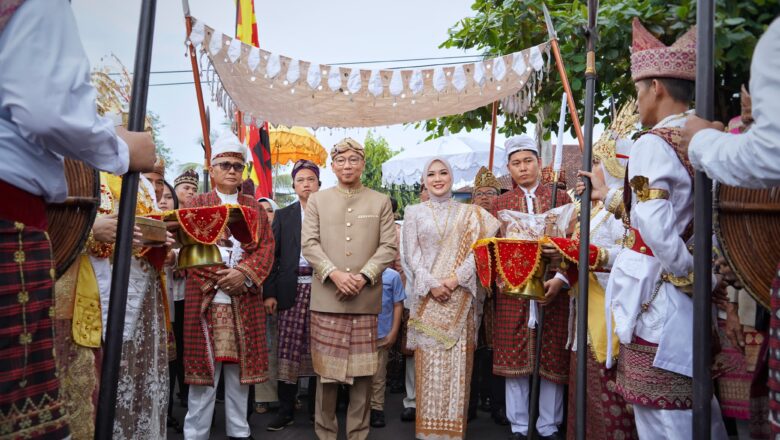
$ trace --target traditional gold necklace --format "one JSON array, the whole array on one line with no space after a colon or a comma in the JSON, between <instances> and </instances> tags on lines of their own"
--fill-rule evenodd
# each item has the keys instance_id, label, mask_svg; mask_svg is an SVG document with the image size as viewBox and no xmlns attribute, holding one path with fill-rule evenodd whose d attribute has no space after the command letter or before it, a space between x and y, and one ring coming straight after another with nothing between
<instances>
[{"instance_id":1,"label":"traditional gold necklace","mask_svg":"<svg viewBox=\"0 0 780 440\"><path fill-rule=\"evenodd\" d=\"M440 245L444 240L446 232L448 229L451 211L453 204L451 200L446 203L448 203L447 214L445 223L443 231L440 227L436 212L431 201L426 202L428 206L432 213L435 226L439 235L439 239L438 244Z\"/></svg>"}]
</instances>

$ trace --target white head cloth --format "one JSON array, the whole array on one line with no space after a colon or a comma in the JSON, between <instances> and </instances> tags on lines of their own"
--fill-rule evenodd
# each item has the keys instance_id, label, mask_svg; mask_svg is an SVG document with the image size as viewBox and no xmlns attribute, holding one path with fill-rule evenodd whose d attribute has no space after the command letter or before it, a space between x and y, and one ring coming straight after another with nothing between
<instances>
[{"instance_id":1,"label":"white head cloth","mask_svg":"<svg viewBox=\"0 0 780 440\"><path fill-rule=\"evenodd\" d=\"M212 147L211 156L212 161L221 155L233 153L239 154L243 161L246 161L247 153L246 147L241 143L236 135L231 130L225 130L219 137Z\"/></svg>"},{"instance_id":2,"label":"white head cloth","mask_svg":"<svg viewBox=\"0 0 780 440\"><path fill-rule=\"evenodd\" d=\"M520 151L533 151L539 157L539 153L537 143L530 135L522 134L509 138L505 143L505 149L507 157L507 162L509 161L509 157L514 153Z\"/></svg>"}]
</instances>

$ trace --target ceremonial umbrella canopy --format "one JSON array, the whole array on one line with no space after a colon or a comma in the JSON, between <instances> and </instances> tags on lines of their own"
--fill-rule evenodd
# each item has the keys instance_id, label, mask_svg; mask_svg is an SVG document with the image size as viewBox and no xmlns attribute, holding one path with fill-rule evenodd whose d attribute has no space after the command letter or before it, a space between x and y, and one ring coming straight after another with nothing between
<instances>
[{"instance_id":1,"label":"ceremonial umbrella canopy","mask_svg":"<svg viewBox=\"0 0 780 440\"><path fill-rule=\"evenodd\" d=\"M272 165L284 165L302 159L308 160L316 164L321 167L325 166L327 156L327 152L317 139L308 129L301 127L288 127L280 125L269 129L270 148Z\"/></svg>"},{"instance_id":2,"label":"ceremonial umbrella canopy","mask_svg":"<svg viewBox=\"0 0 780 440\"><path fill-rule=\"evenodd\" d=\"M464 136L443 136L417 145L404 151L382 164L383 183L388 184L413 184L420 183L423 172L423 168L429 159L433 157L445 157L453 167L453 186L457 187L472 183L481 166L487 165L490 152L490 147L488 142ZM499 170L504 168L506 164L506 159L503 148L497 146L494 164L494 169Z\"/></svg>"}]
</instances>

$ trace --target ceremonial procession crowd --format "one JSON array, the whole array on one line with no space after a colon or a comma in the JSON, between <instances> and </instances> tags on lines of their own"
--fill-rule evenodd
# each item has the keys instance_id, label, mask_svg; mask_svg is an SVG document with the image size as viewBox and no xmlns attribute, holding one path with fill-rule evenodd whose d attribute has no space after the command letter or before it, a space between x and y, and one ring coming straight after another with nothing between
<instances>
[{"instance_id":1,"label":"ceremonial procession crowd","mask_svg":"<svg viewBox=\"0 0 780 440\"><path fill-rule=\"evenodd\" d=\"M629 104L594 148L592 172L579 173L592 182L591 246L586 348L576 346L577 259L548 241L535 261L518 259L509 270L546 261L542 295L535 301L518 296L503 282L481 285L473 245L483 239L509 236L505 213L542 215L553 209L571 212L558 235L578 240L581 182L572 193L542 179L539 141L528 135L511 136L504 146L512 187L505 188L484 166L474 179L471 204L453 199L453 165L444 157L432 157L424 167L419 204L407 206L401 220L394 200L361 184L366 152L360 143L347 137L329 150L337 185L321 189L319 166L299 159L290 172L297 201L281 209L269 198L254 199L254 188L242 179L249 151L232 132L226 130L212 146L208 171L213 190L200 194L200 175L188 170L171 181L148 133L131 133L109 117L97 115L88 66L67 2L5 1L0 9L0 228L0 439L89 439L94 433L123 173L142 172L135 212L137 216L201 213L192 223L204 234L213 229L213 209L225 205L242 211L247 225L216 230L221 265L180 268L180 246L170 231L165 246L145 247L136 225L123 333L113 439L162 439L175 430L187 439L271 437L290 426L305 394L313 433L318 439L367 439L389 422L384 415L389 362L402 356L403 421L414 422L416 439L462 439L479 406L487 409L511 439L574 437L576 350L587 350L587 439L690 439L692 435L693 279L693 172L697 169L728 185L762 188L780 186L780 20L770 26L755 48L750 81L752 104L729 128L691 116L697 54L693 30L667 47L635 20L630 74L636 85L636 104ZM742 291L733 271L720 259L712 276L720 333L714 331L716 395L712 397L712 438L728 439L727 427L739 439L780 436L780 282L775 282L771 313ZM101 171L99 212L83 249L66 272L55 278L45 208L67 197L62 157L77 159ZM531 376L537 363L540 377L538 420L530 426ZM249 414L270 411L279 406L265 433L250 432ZM217 399L224 401L226 433L214 432L213 422ZM177 397L187 410L181 422L171 412ZM339 427L337 413L342 401L348 401L344 427ZM541 313L545 324L539 348L536 336ZM35 70L27 61L35 53Z\"/></svg>"}]
</instances>

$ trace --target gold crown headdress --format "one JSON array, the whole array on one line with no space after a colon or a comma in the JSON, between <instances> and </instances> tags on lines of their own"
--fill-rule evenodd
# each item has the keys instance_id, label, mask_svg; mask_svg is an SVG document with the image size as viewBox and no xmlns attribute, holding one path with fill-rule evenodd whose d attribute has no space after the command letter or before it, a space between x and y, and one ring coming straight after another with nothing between
<instances>
[{"instance_id":1,"label":"gold crown headdress","mask_svg":"<svg viewBox=\"0 0 780 440\"><path fill-rule=\"evenodd\" d=\"M636 126L639 120L639 115L637 111L636 101L632 99L624 104L620 109L608 129L604 131L594 146L593 152L593 156L602 162L607 172L617 179L624 179L625 175L625 166L620 163L619 159L625 159L628 157L618 157L617 148L617 142L622 139L629 139L631 134L636 130Z\"/></svg>"}]
</instances>

